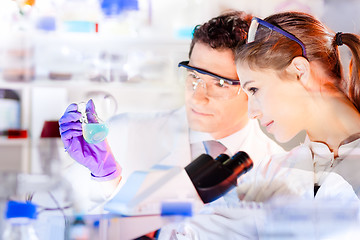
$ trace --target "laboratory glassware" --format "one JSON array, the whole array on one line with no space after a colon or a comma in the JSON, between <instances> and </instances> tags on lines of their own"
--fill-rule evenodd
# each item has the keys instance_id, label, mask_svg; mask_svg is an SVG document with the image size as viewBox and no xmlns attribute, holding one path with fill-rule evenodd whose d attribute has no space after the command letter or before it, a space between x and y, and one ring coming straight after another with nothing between
<instances>
[{"instance_id":1,"label":"laboratory glassware","mask_svg":"<svg viewBox=\"0 0 360 240\"><path fill-rule=\"evenodd\" d=\"M35 230L33 223L37 218L36 207L35 205L29 202L23 203L24 202L9 201L7 204L7 208L5 216L6 218L7 224L4 231L3 235L3 239L10 240L38 240L39 238Z\"/></svg>"},{"instance_id":2,"label":"laboratory glassware","mask_svg":"<svg viewBox=\"0 0 360 240\"><path fill-rule=\"evenodd\" d=\"M99 118L96 112L87 111L86 108L86 103L82 102L78 104L78 111L81 112L82 116L83 117L79 120L82 122L82 126L83 136L86 142L93 144L99 143L105 140L106 136L108 135L109 129L108 124L104 121Z\"/></svg>"}]
</instances>

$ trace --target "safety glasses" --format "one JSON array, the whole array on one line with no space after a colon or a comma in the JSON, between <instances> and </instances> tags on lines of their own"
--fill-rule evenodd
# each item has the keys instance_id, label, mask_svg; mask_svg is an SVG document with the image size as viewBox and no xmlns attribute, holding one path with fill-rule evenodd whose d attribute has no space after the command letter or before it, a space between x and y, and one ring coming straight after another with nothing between
<instances>
[{"instance_id":1,"label":"safety glasses","mask_svg":"<svg viewBox=\"0 0 360 240\"><path fill-rule=\"evenodd\" d=\"M210 72L200 69L195 67L189 66L189 61L183 61L178 64L178 67L183 67L187 69L195 71L199 73L213 77L213 78L222 82L224 82L230 85L240 85L240 81L238 80L231 79L219 76Z\"/></svg>"},{"instance_id":2,"label":"safety glasses","mask_svg":"<svg viewBox=\"0 0 360 240\"><path fill-rule=\"evenodd\" d=\"M201 86L206 90L206 94L210 97L221 99L228 99L233 97L239 94L240 90L240 81L238 80L222 77L212 73L195 67L189 66L189 61L183 61L178 64L179 72L181 76L185 82L186 88L189 91L194 91Z\"/></svg>"},{"instance_id":3,"label":"safety glasses","mask_svg":"<svg viewBox=\"0 0 360 240\"><path fill-rule=\"evenodd\" d=\"M303 57L307 58L305 46L303 42L292 34L284 30L256 17L253 17L248 33L247 40L248 43L256 41L260 39L264 39L269 38L273 30L292 40L298 43L302 49L302 53Z\"/></svg>"}]
</instances>

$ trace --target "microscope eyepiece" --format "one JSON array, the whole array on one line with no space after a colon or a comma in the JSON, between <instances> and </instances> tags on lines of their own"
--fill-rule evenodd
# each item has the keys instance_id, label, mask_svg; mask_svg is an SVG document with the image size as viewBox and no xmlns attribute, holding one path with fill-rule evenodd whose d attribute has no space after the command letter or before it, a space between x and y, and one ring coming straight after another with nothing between
<instances>
[{"instance_id":1,"label":"microscope eyepiece","mask_svg":"<svg viewBox=\"0 0 360 240\"><path fill-rule=\"evenodd\" d=\"M203 202L206 203L213 201L220 197L237 185L237 178L241 175L249 171L253 166L253 162L246 152L240 151L230 158L227 154L221 154L214 160L210 155L204 154L201 155L191 163L185 167L185 169Z\"/></svg>"},{"instance_id":2,"label":"microscope eyepiece","mask_svg":"<svg viewBox=\"0 0 360 240\"><path fill-rule=\"evenodd\" d=\"M246 152L240 151L224 162L223 165L230 170L233 171L234 174L243 174L247 172L253 167L253 163L249 156Z\"/></svg>"}]
</instances>

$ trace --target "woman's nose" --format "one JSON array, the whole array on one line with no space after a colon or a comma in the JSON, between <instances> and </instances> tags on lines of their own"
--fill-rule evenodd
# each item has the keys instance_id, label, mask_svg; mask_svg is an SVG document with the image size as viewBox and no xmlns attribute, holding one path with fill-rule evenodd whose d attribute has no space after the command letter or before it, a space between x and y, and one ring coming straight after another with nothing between
<instances>
[{"instance_id":1,"label":"woman's nose","mask_svg":"<svg viewBox=\"0 0 360 240\"><path fill-rule=\"evenodd\" d=\"M257 103L249 98L248 101L248 115L250 119L259 119L262 113L261 112L259 107Z\"/></svg>"}]
</instances>

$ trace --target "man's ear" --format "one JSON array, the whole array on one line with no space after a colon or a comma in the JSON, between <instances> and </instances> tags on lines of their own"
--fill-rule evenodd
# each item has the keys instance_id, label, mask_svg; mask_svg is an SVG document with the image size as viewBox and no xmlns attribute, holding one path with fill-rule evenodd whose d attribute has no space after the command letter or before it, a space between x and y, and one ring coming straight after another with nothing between
<instances>
[{"instance_id":1,"label":"man's ear","mask_svg":"<svg viewBox=\"0 0 360 240\"><path fill-rule=\"evenodd\" d=\"M309 83L310 71L310 64L308 61L308 60L303 57L296 57L292 60L291 64L287 67L287 71L292 74L294 74L296 75L298 80L305 86L307 86L311 83Z\"/></svg>"}]
</instances>

